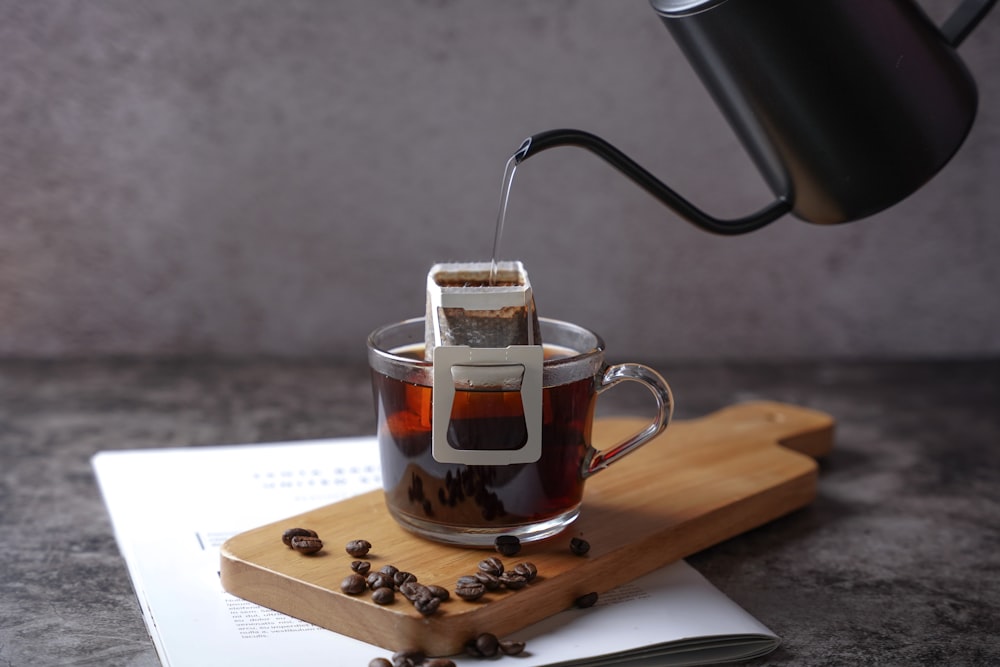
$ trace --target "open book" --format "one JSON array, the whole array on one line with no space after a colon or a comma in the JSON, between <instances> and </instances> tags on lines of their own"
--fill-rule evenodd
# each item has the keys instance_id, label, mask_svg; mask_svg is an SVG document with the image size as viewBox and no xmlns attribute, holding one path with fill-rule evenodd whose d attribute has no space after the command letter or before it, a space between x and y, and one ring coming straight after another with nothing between
<instances>
[{"instance_id":1,"label":"open book","mask_svg":"<svg viewBox=\"0 0 1000 667\"><path fill-rule=\"evenodd\" d=\"M99 452L92 461L149 633L163 665L175 667L228 664L256 667L286 665L291 655L330 656L326 664L365 665L374 657L390 657L390 651L312 625L225 593L219 580L219 546L234 534L380 487L379 462L376 440L369 437L304 442ZM528 644L524 655L503 660L519 667L554 665L694 665L753 659L774 650L781 640L715 588L685 562L678 562L604 594L593 608L568 610L511 635ZM457 665L482 665L481 659L455 657Z\"/></svg>"}]
</instances>

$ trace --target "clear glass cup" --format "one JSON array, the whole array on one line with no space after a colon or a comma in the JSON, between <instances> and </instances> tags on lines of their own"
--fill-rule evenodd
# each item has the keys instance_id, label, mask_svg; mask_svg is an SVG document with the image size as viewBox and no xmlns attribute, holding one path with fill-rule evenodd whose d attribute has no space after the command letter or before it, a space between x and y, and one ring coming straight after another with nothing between
<instances>
[{"instance_id":1,"label":"clear glass cup","mask_svg":"<svg viewBox=\"0 0 1000 667\"><path fill-rule=\"evenodd\" d=\"M434 364L424 359L425 319L416 318L378 328L367 339L386 503L391 515L402 527L425 538L452 544L489 547L499 535L516 535L522 542L542 539L558 533L575 520L580 511L586 479L652 439L668 427L674 403L668 383L653 368L637 363L606 364L604 342L597 334L573 323L539 318L544 350L542 370L541 455L536 461L503 465L472 465L437 461L432 450L434 383ZM476 449L480 440L488 440L493 448L516 447L523 442L524 416L520 398L502 378L494 387L456 388L448 434ZM654 396L655 413L646 427L620 443L598 449L590 443L597 396L622 381L636 381L646 386Z\"/></svg>"}]
</instances>

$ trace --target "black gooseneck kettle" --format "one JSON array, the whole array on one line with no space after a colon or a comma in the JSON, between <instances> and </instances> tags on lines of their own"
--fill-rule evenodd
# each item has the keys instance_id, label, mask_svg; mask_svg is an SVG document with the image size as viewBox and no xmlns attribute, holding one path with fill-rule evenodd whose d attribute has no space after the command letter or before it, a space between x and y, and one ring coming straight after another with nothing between
<instances>
[{"instance_id":1,"label":"black gooseneck kettle","mask_svg":"<svg viewBox=\"0 0 1000 667\"><path fill-rule=\"evenodd\" d=\"M756 213L737 219L717 219L697 208L609 143L593 134L573 129L550 130L527 138L513 157L516 164L548 148L573 144L598 154L689 222L717 234L736 235L757 229L788 213L811 223L832 224L865 218L901 201L923 185L948 162L968 135L977 109L976 83L954 50L992 7L996 0L964 0L939 29L912 0L650 0L653 6L731 125L777 199Z\"/></svg>"}]
</instances>

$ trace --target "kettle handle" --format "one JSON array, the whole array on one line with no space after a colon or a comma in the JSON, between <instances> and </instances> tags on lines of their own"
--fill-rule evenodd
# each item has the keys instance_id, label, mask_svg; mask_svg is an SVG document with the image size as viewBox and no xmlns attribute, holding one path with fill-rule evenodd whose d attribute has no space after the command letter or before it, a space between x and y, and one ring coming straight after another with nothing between
<instances>
[{"instance_id":1,"label":"kettle handle","mask_svg":"<svg viewBox=\"0 0 1000 667\"><path fill-rule=\"evenodd\" d=\"M994 5L997 0L964 0L945 21L941 28L941 32L945 39L952 47L957 48L985 16Z\"/></svg>"},{"instance_id":2,"label":"kettle handle","mask_svg":"<svg viewBox=\"0 0 1000 667\"><path fill-rule=\"evenodd\" d=\"M568 145L574 145L591 151L622 172L649 193L686 220L703 229L721 235L737 235L753 231L762 227L791 211L792 205L782 197L755 213L742 218L726 220L715 218L696 207L608 142L590 133L573 129L555 129L533 135L525 139L513 158L516 165L529 157L549 148Z\"/></svg>"}]
</instances>

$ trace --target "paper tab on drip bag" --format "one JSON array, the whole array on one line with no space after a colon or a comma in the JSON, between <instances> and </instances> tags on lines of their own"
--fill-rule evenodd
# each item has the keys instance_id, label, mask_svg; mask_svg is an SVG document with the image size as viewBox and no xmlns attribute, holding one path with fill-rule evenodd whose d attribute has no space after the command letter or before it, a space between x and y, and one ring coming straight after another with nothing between
<instances>
[{"instance_id":1,"label":"paper tab on drip bag","mask_svg":"<svg viewBox=\"0 0 1000 667\"><path fill-rule=\"evenodd\" d=\"M543 349L531 287L521 262L499 262L495 281L491 284L491 263L437 263L428 273L425 330L425 357L434 363L434 379L432 455L439 462L473 465L504 465L537 461L541 454L541 429Z\"/></svg>"}]
</instances>

